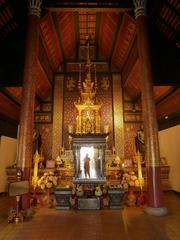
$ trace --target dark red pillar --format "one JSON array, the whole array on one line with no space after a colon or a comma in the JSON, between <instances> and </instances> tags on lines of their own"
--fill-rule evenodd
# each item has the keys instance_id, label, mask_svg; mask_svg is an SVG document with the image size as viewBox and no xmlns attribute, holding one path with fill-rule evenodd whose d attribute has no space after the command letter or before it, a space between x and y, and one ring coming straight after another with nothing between
<instances>
[{"instance_id":1,"label":"dark red pillar","mask_svg":"<svg viewBox=\"0 0 180 240\"><path fill-rule=\"evenodd\" d=\"M147 173L147 205L144 210L148 213L153 215L160 216L167 214L167 209L163 205L163 192L161 183L160 168L160 156L159 152L158 131L156 113L153 91L152 70L150 56L150 49L148 36L147 25L147 19L145 15L145 0L134 0L135 10L135 14L137 30L137 39L138 49L140 64L141 73L140 74L141 78L142 96L143 118L144 123L145 143L145 154Z\"/></svg>"},{"instance_id":2,"label":"dark red pillar","mask_svg":"<svg viewBox=\"0 0 180 240\"><path fill-rule=\"evenodd\" d=\"M19 144L17 156L17 171L22 171L22 180L27 180L31 181L31 174L32 152L32 142L33 124L34 112L36 77L36 73L38 49L38 42L39 40L38 35L39 29L40 7L41 1L39 0L34 1L30 0L29 3L29 13L28 18L27 31L25 51L25 59L23 79L23 90L20 117L19 139L18 144ZM27 210L30 206L30 196L28 193L27 196L23 196L22 201L22 208Z\"/></svg>"}]
</instances>

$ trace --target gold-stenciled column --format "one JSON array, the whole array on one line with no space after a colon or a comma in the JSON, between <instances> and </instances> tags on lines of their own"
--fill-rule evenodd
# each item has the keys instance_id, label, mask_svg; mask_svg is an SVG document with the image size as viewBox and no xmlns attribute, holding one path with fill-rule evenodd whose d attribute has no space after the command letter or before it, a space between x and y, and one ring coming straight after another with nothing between
<instances>
[{"instance_id":1,"label":"gold-stenciled column","mask_svg":"<svg viewBox=\"0 0 180 240\"><path fill-rule=\"evenodd\" d=\"M64 75L60 74L59 74L55 76L54 83L54 90L53 109L53 124L52 143L52 159L56 159L59 154L60 148L63 145L62 140L63 118L63 87Z\"/></svg>"},{"instance_id":2,"label":"gold-stenciled column","mask_svg":"<svg viewBox=\"0 0 180 240\"><path fill-rule=\"evenodd\" d=\"M114 74L112 75L113 87L113 99L114 125L114 145L116 150L116 154L121 158L124 158L124 132L123 113L123 101L122 94L121 79L121 75L119 74Z\"/></svg>"},{"instance_id":3,"label":"gold-stenciled column","mask_svg":"<svg viewBox=\"0 0 180 240\"><path fill-rule=\"evenodd\" d=\"M19 124L20 122L19 133L18 145L17 162L17 173L21 172L22 176L22 180L26 180L31 181L31 173L33 145L33 130L34 110L36 89L38 82L37 70L38 60L39 33L39 27L41 8L42 1L40 0L32 1L34 0L29 0L29 8L27 20L27 28L25 48L23 79L22 92L22 100L20 117ZM30 193L22 195L22 209L27 211L28 214L31 214L30 197L31 199Z\"/></svg>"},{"instance_id":4,"label":"gold-stenciled column","mask_svg":"<svg viewBox=\"0 0 180 240\"><path fill-rule=\"evenodd\" d=\"M161 174L160 155L159 150L158 131L158 127L156 113L156 106L154 100L153 84L153 80L150 47L147 18L146 13L146 0L134 0L136 24L137 36L137 43L138 51L140 66L140 78L142 98L143 116L145 139L145 157L146 161L147 183L147 192L146 203L147 205L144 209L145 212L151 215L162 216L167 214L167 209L164 205L163 200L163 192L161 180Z\"/></svg>"}]
</instances>

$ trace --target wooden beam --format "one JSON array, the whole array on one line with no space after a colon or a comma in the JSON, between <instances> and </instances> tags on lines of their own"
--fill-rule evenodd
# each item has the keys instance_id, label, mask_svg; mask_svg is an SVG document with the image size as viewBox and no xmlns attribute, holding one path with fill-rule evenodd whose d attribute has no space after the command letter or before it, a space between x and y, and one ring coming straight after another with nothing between
<instances>
[{"instance_id":1,"label":"wooden beam","mask_svg":"<svg viewBox=\"0 0 180 240\"><path fill-rule=\"evenodd\" d=\"M177 87L173 87L171 88L157 99L156 101L156 105L157 105L163 101L172 94L179 88Z\"/></svg>"},{"instance_id":2,"label":"wooden beam","mask_svg":"<svg viewBox=\"0 0 180 240\"><path fill-rule=\"evenodd\" d=\"M63 59L65 62L65 55L62 41L61 34L58 23L56 13L53 12L52 15L53 22L56 32L59 42L58 40L59 44L59 46L61 50Z\"/></svg>"},{"instance_id":3,"label":"wooden beam","mask_svg":"<svg viewBox=\"0 0 180 240\"><path fill-rule=\"evenodd\" d=\"M110 8L109 6L105 8L104 6L103 8L101 7L97 8L97 6L85 7L77 7L79 8L73 7L64 7L63 6L56 8L53 7L49 8L51 7L45 8L48 10L54 12L77 12L83 14L87 13L87 12L91 14L91 13L94 14L97 12L102 12L100 13L106 12L104 13L111 12L115 12L119 13L132 12L133 10L133 8Z\"/></svg>"},{"instance_id":4,"label":"wooden beam","mask_svg":"<svg viewBox=\"0 0 180 240\"><path fill-rule=\"evenodd\" d=\"M120 0L122 1L114 0L110 0L112 1L106 0L103 1L99 0L83 0L79 1L75 0L63 0L65 1L57 0L51 1L47 0L44 0L43 3L43 7L54 11L57 9L65 11L65 9L76 9L76 11L79 11L81 9L86 9L84 8L92 9L97 8L102 11L104 9L118 9L118 8L125 11L129 10L133 8L133 4L131 0Z\"/></svg>"},{"instance_id":5,"label":"wooden beam","mask_svg":"<svg viewBox=\"0 0 180 240\"><path fill-rule=\"evenodd\" d=\"M176 15L176 16L180 16L178 15L180 14L178 10L178 6L179 1L176 2L176 6L177 8L176 8L168 1L166 0L164 1L166 6L173 11Z\"/></svg>"},{"instance_id":6,"label":"wooden beam","mask_svg":"<svg viewBox=\"0 0 180 240\"><path fill-rule=\"evenodd\" d=\"M112 43L112 46L109 58L109 60L111 63L112 65L112 58L114 51L117 41L117 39L121 25L123 17L123 15L121 14L119 14L118 22L116 28L116 29Z\"/></svg>"},{"instance_id":7,"label":"wooden beam","mask_svg":"<svg viewBox=\"0 0 180 240\"><path fill-rule=\"evenodd\" d=\"M43 47L45 50L48 60L50 66L53 72L54 67L53 69L53 63L52 63L50 55L47 47L45 43L43 35L41 30L40 29L39 37L43 45Z\"/></svg>"},{"instance_id":8,"label":"wooden beam","mask_svg":"<svg viewBox=\"0 0 180 240\"><path fill-rule=\"evenodd\" d=\"M4 88L3 87L0 91L1 92L11 101L15 103L16 105L20 107L22 105L15 99L14 95Z\"/></svg>"},{"instance_id":9,"label":"wooden beam","mask_svg":"<svg viewBox=\"0 0 180 240\"><path fill-rule=\"evenodd\" d=\"M162 117L158 119L158 127L159 131L162 130L175 126L180 124L180 110L177 111L172 113L168 115L168 118Z\"/></svg>"},{"instance_id":10,"label":"wooden beam","mask_svg":"<svg viewBox=\"0 0 180 240\"><path fill-rule=\"evenodd\" d=\"M42 38L42 37L43 36L39 37L39 43L42 47L44 53L48 63L48 65L53 75L53 70L49 57L47 53L47 48L46 50L45 44ZM46 71L41 63L40 55L39 57L38 55L38 59L44 71L45 72L50 83L52 84L53 79L49 79L49 77L47 73L46 72Z\"/></svg>"},{"instance_id":11,"label":"wooden beam","mask_svg":"<svg viewBox=\"0 0 180 240\"><path fill-rule=\"evenodd\" d=\"M135 37L130 50L127 58L124 64L123 63L122 76L122 82L124 86L126 82L126 81L128 78L128 77L137 61L138 57L138 52L136 44L136 37Z\"/></svg>"},{"instance_id":12,"label":"wooden beam","mask_svg":"<svg viewBox=\"0 0 180 240\"><path fill-rule=\"evenodd\" d=\"M91 60L91 63L94 64L109 64L109 62L108 61L98 60L94 60L96 61ZM80 61L78 60L76 61L66 62L66 64L76 64L74 65L83 64L87 61L86 60L82 61L84 60Z\"/></svg>"},{"instance_id":13,"label":"wooden beam","mask_svg":"<svg viewBox=\"0 0 180 240\"><path fill-rule=\"evenodd\" d=\"M14 17L12 18L5 23L0 29L0 36L3 34L8 34L8 33L13 31L17 26L17 24Z\"/></svg>"},{"instance_id":14,"label":"wooden beam","mask_svg":"<svg viewBox=\"0 0 180 240\"><path fill-rule=\"evenodd\" d=\"M174 35L174 36L178 35L178 28L177 30L171 25L169 25L171 24L162 17L160 15L158 18L160 22L162 22L167 28L171 30L171 31ZM169 39L168 35L169 34L163 33L168 37Z\"/></svg>"}]
</instances>

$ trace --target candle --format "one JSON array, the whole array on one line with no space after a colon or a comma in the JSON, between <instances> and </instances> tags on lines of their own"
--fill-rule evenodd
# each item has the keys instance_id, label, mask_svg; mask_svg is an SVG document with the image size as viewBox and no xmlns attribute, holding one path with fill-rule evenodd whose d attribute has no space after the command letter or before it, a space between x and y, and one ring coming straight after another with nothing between
<instances>
[{"instance_id":1,"label":"candle","mask_svg":"<svg viewBox=\"0 0 180 240\"><path fill-rule=\"evenodd\" d=\"M104 133L109 133L109 125L105 125L104 128Z\"/></svg>"},{"instance_id":2,"label":"candle","mask_svg":"<svg viewBox=\"0 0 180 240\"><path fill-rule=\"evenodd\" d=\"M68 125L68 133L73 133L73 125Z\"/></svg>"},{"instance_id":3,"label":"candle","mask_svg":"<svg viewBox=\"0 0 180 240\"><path fill-rule=\"evenodd\" d=\"M34 182L37 178L38 174L38 165L40 158L40 156L37 149L36 151L33 158L34 160L34 169L33 176Z\"/></svg>"},{"instance_id":4,"label":"candle","mask_svg":"<svg viewBox=\"0 0 180 240\"><path fill-rule=\"evenodd\" d=\"M138 178L140 186L140 188L142 188L144 181L144 179L142 175L141 159L143 157L139 154L137 156L138 173Z\"/></svg>"}]
</instances>

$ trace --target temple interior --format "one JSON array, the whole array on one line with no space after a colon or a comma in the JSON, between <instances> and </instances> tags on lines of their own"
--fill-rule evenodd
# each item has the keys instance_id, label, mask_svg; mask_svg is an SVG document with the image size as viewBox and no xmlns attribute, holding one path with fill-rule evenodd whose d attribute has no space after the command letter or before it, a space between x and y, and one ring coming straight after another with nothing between
<instances>
[{"instance_id":1,"label":"temple interior","mask_svg":"<svg viewBox=\"0 0 180 240\"><path fill-rule=\"evenodd\" d=\"M120 239L180 239L179 223L180 219L179 205L180 181L180 152L179 148L180 124L180 45L179 32L180 20L179 16L180 4L178 0L123 1L93 0L72 1L28 0L18 3L14 0L0 0L0 156L0 213L0 239L89 239L93 240ZM142 231L137 226L137 222L143 226Z\"/></svg>"}]
</instances>

